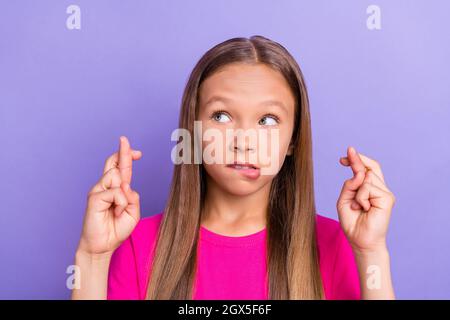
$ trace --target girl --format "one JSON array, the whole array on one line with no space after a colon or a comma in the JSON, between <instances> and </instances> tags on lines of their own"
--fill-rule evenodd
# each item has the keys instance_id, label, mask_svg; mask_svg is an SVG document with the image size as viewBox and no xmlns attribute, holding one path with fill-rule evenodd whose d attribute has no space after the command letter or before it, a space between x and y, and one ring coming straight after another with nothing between
<instances>
[{"instance_id":1,"label":"girl","mask_svg":"<svg viewBox=\"0 0 450 320\"><path fill-rule=\"evenodd\" d=\"M340 163L351 168L354 177L344 182L337 204L340 223L316 214L314 196L311 129L308 96L302 72L294 59L281 44L260 36L248 38L234 38L212 47L199 61L190 75L183 97L179 126L194 135L194 121L200 121L205 129L213 129L221 133L231 129L278 131L277 148L270 154L279 158L279 164L274 173L262 175L263 164L246 160L262 146L233 139L223 147L235 157L228 163L183 163L175 165L169 197L164 212L140 220L139 195L130 188L133 161L141 158L142 152L132 149L126 137L121 137L119 151L106 160L102 178L89 192L82 233L75 260L80 269L80 288L72 291L72 299L361 299L393 299L394 295L390 275L389 255L386 244L386 235L391 212L395 199L387 187L379 163L349 147ZM203 151L208 146L202 143Z\"/></svg>"}]
</instances>

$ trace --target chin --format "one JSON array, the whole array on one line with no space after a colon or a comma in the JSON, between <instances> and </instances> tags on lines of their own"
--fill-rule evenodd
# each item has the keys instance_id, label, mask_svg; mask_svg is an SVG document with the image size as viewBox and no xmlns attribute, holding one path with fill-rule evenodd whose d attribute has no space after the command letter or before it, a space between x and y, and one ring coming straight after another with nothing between
<instances>
[{"instance_id":1,"label":"chin","mask_svg":"<svg viewBox=\"0 0 450 320\"><path fill-rule=\"evenodd\" d=\"M263 188L266 184L271 182L271 179L267 179L269 177L265 177L266 179L261 179L261 177L257 180L249 180L251 181L240 179L230 179L216 180L219 182L216 182L222 189L229 193L233 195L240 196L247 196L252 194Z\"/></svg>"}]
</instances>

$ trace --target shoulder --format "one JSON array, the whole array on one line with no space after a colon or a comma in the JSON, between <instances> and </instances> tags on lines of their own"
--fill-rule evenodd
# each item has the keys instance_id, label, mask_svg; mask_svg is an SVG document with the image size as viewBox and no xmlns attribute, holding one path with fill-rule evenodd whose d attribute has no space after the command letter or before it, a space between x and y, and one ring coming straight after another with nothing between
<instances>
[{"instance_id":1,"label":"shoulder","mask_svg":"<svg viewBox=\"0 0 450 320\"><path fill-rule=\"evenodd\" d=\"M317 214L316 215L316 234L317 244L321 258L334 259L338 253L338 251L351 247L341 227L339 221Z\"/></svg>"},{"instance_id":2,"label":"shoulder","mask_svg":"<svg viewBox=\"0 0 450 320\"><path fill-rule=\"evenodd\" d=\"M155 248L158 236L160 223L163 217L163 212L156 214L141 218L133 231L130 236L127 240L130 242L133 249L134 254L138 264L144 264L144 268L149 262L149 256L151 256Z\"/></svg>"},{"instance_id":3,"label":"shoulder","mask_svg":"<svg viewBox=\"0 0 450 320\"><path fill-rule=\"evenodd\" d=\"M163 213L159 213L148 217L141 218L130 236L115 250L110 263L108 282L108 299L143 299L145 296L145 290L149 272L149 267L152 260L152 256L158 233L160 223L162 219Z\"/></svg>"},{"instance_id":4,"label":"shoulder","mask_svg":"<svg viewBox=\"0 0 450 320\"><path fill-rule=\"evenodd\" d=\"M149 216L141 218L133 231L131 235L131 239L134 245L138 245L143 242L147 242L157 236L160 224L163 216L163 212L162 212Z\"/></svg>"},{"instance_id":5,"label":"shoulder","mask_svg":"<svg viewBox=\"0 0 450 320\"><path fill-rule=\"evenodd\" d=\"M316 231L317 243L319 254L319 261L325 292L327 299L359 299L360 297L358 273L351 246L346 237L338 221L321 215L316 214Z\"/></svg>"},{"instance_id":6,"label":"shoulder","mask_svg":"<svg viewBox=\"0 0 450 320\"><path fill-rule=\"evenodd\" d=\"M316 230L318 242L319 246L335 246L338 242L342 241L342 237L346 238L342 230L339 222L333 219L317 214L316 215Z\"/></svg>"},{"instance_id":7,"label":"shoulder","mask_svg":"<svg viewBox=\"0 0 450 320\"><path fill-rule=\"evenodd\" d=\"M138 269L143 269L147 268L154 250L158 238L159 228L161 221L163 217L163 212L150 216L141 218L137 225L131 234L129 239L133 248L134 253Z\"/></svg>"}]
</instances>

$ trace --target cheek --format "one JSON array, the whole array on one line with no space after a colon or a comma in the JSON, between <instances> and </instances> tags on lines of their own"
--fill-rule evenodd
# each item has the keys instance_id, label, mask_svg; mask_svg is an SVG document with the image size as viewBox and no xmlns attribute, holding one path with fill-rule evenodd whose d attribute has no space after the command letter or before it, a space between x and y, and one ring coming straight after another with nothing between
<instances>
[{"instance_id":1,"label":"cheek","mask_svg":"<svg viewBox=\"0 0 450 320\"><path fill-rule=\"evenodd\" d=\"M265 138L259 141L258 148L262 157L266 157L270 159L273 164L278 162L280 167L288 151L289 146L290 142L290 134L289 130L284 129L280 128L277 133L273 131L269 131Z\"/></svg>"},{"instance_id":2,"label":"cheek","mask_svg":"<svg viewBox=\"0 0 450 320\"><path fill-rule=\"evenodd\" d=\"M211 164L203 163L203 166L207 174L211 177L216 178L214 177L218 177L221 175L221 171L216 164Z\"/></svg>"},{"instance_id":3,"label":"cheek","mask_svg":"<svg viewBox=\"0 0 450 320\"><path fill-rule=\"evenodd\" d=\"M216 126L210 124L203 127L202 146L202 152L203 162L206 164L211 164L214 162L220 164L228 163L226 159L230 158L230 153L226 151L229 149L227 145L225 128Z\"/></svg>"},{"instance_id":4,"label":"cheek","mask_svg":"<svg viewBox=\"0 0 450 320\"><path fill-rule=\"evenodd\" d=\"M253 128L256 133L253 139L246 138L250 145L256 143L256 152L249 154L245 154L245 160L258 163L262 167L266 167L275 165L281 167L289 147L291 134L291 128L285 126L280 126L276 129L270 129ZM234 145L233 138L227 137L227 130L233 130L232 127L217 124L211 121L202 121L202 155L204 164L209 164L208 170L220 170L211 166L213 162L221 164L230 163L235 160L237 156L231 147Z\"/></svg>"}]
</instances>

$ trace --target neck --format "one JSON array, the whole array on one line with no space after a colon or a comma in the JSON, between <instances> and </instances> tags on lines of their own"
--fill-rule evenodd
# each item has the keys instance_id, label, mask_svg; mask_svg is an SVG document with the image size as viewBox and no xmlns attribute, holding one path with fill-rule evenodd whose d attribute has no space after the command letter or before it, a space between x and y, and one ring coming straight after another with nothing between
<instances>
[{"instance_id":1,"label":"neck","mask_svg":"<svg viewBox=\"0 0 450 320\"><path fill-rule=\"evenodd\" d=\"M266 219L269 202L270 183L253 193L246 195L239 195L233 194L219 187L211 178L207 177L207 188L202 215L202 225L206 228L217 233L235 236L244 235L254 233L259 231L266 227Z\"/></svg>"}]
</instances>

